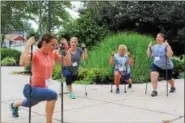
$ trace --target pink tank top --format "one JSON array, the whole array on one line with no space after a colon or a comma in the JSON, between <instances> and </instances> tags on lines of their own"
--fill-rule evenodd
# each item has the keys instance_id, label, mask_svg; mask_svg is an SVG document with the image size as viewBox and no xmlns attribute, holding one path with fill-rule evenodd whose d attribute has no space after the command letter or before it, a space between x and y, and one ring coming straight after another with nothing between
<instances>
[{"instance_id":1,"label":"pink tank top","mask_svg":"<svg viewBox=\"0 0 185 123\"><path fill-rule=\"evenodd\" d=\"M51 52L48 54L47 55L42 53L39 49L33 52L32 65L32 83L31 85L35 87L40 87L45 88L46 86L45 80L50 79L48 78L52 78L52 76L55 64L55 60L57 56L56 52L55 51Z\"/></svg>"}]
</instances>

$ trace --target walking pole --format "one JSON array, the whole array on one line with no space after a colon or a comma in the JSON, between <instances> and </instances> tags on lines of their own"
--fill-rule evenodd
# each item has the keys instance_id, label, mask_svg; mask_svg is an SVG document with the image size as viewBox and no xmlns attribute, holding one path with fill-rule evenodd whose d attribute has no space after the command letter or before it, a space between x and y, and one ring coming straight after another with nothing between
<instances>
[{"instance_id":1,"label":"walking pole","mask_svg":"<svg viewBox=\"0 0 185 123\"><path fill-rule=\"evenodd\" d=\"M147 90L148 82L146 82L145 94L147 94ZM150 56L148 59L148 65L150 66L149 62L150 64L149 60L150 62ZM150 53L151 51L151 46L150 48ZM152 43L151 41L150 43Z\"/></svg>"},{"instance_id":2,"label":"walking pole","mask_svg":"<svg viewBox=\"0 0 185 123\"><path fill-rule=\"evenodd\" d=\"M30 69L29 73L30 71L30 92L29 103L30 101L29 106L29 123L31 123L31 101L32 89L31 84L32 84L31 80L32 82L32 68L31 70L32 66L32 57L33 53L32 55L33 48L33 44L31 47L31 52L30 63L31 65L29 71Z\"/></svg>"},{"instance_id":3,"label":"walking pole","mask_svg":"<svg viewBox=\"0 0 185 123\"><path fill-rule=\"evenodd\" d=\"M63 123L63 83L61 80L61 123ZM63 63L64 59L63 61L65 54L64 46L63 42L60 46L60 53L62 57L61 56L62 60L62 72L63 70L63 66L64 68ZM61 76L62 78L62 74L61 72Z\"/></svg>"},{"instance_id":4,"label":"walking pole","mask_svg":"<svg viewBox=\"0 0 185 123\"><path fill-rule=\"evenodd\" d=\"M166 95L168 98L168 81L167 80L168 75L167 71L168 73L167 68L167 58L168 60L167 51L167 47L165 48L166 52L166 88L167 94ZM165 42L166 42L166 41L165 40Z\"/></svg>"},{"instance_id":5,"label":"walking pole","mask_svg":"<svg viewBox=\"0 0 185 123\"><path fill-rule=\"evenodd\" d=\"M112 94L113 90L113 83L111 81L111 89L110 91ZM113 70L114 72L114 68L113 66ZM114 73L113 72L113 74L114 74Z\"/></svg>"},{"instance_id":6,"label":"walking pole","mask_svg":"<svg viewBox=\"0 0 185 123\"><path fill-rule=\"evenodd\" d=\"M85 96L89 95L87 93L87 85L85 83ZM83 53L85 53L85 48L87 48L82 45L82 47L81 45Z\"/></svg>"},{"instance_id":7,"label":"walking pole","mask_svg":"<svg viewBox=\"0 0 185 123\"><path fill-rule=\"evenodd\" d=\"M147 90L148 80L146 83L145 94L147 94ZM150 59L148 57L148 65L150 65L149 62Z\"/></svg>"},{"instance_id":8,"label":"walking pole","mask_svg":"<svg viewBox=\"0 0 185 123\"><path fill-rule=\"evenodd\" d=\"M128 66L127 65L128 60L125 64L126 68L126 76L128 71L127 72L128 67L127 69ZM126 89L126 84L128 83L125 83L125 94L127 92Z\"/></svg>"},{"instance_id":9,"label":"walking pole","mask_svg":"<svg viewBox=\"0 0 185 123\"><path fill-rule=\"evenodd\" d=\"M29 103L29 123L31 123L31 111L32 97L31 99L32 93L32 86L31 88L32 82L32 62L33 52L32 54L33 50L33 44L31 47L30 61L30 67L29 71L30 75L30 90ZM34 34L30 34L31 35L27 38L33 37L36 38Z\"/></svg>"}]
</instances>

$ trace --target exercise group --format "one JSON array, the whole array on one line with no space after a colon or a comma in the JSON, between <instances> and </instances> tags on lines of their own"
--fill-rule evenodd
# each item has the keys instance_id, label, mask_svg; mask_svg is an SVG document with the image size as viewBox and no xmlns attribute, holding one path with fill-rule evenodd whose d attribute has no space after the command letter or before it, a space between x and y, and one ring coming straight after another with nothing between
<instances>
[{"instance_id":1,"label":"exercise group","mask_svg":"<svg viewBox=\"0 0 185 123\"><path fill-rule=\"evenodd\" d=\"M48 88L48 84L51 80L54 69L57 63L61 64L62 69L60 74L65 77L66 84L69 91L69 99L76 99L76 97L72 84L76 81L78 76L80 63L81 59L84 60L88 60L88 50L85 44L83 44L78 48L78 37L71 37L68 42L65 38L60 39L60 43L58 43L57 39L53 34L47 33L43 35L38 43L38 49L34 50L30 55L31 46L36 42L35 37L30 37L27 41L25 49L22 53L20 57L20 66L26 66L31 63L32 76L31 77L31 82L26 84L23 89L23 94L25 99L12 102L10 106L11 108L11 112L13 117L19 117L19 113L18 110L20 106L27 107L31 107L43 101L46 101L46 119L47 123L52 123L52 119L56 103L58 96L55 91ZM158 83L159 74L163 75L164 79L170 84L170 88L169 92L174 93L176 89L174 79L173 81L172 75L174 64L169 58L173 56L173 52L171 47L165 39L165 35L162 33L157 33L156 36L156 43L149 42L146 52L148 58L152 58L153 62L151 68L150 78L152 85L151 96L154 97L158 95L158 89L157 91ZM128 89L132 89L132 81L131 66L135 65L133 55L130 51L129 53L127 46L121 43L117 48L117 52L111 52L110 57L107 61L107 63L113 66L113 70L112 74L114 75L114 81L116 88L115 93L118 94L121 92L119 87L121 80L128 84Z\"/></svg>"}]
</instances>

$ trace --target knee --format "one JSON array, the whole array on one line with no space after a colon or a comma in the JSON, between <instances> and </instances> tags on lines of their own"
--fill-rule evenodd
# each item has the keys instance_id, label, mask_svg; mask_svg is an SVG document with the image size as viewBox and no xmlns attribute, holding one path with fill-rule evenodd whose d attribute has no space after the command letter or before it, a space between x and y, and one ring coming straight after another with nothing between
<instances>
[{"instance_id":1,"label":"knee","mask_svg":"<svg viewBox=\"0 0 185 123\"><path fill-rule=\"evenodd\" d=\"M57 100L58 98L58 96L56 92L53 92L51 98L53 100Z\"/></svg>"},{"instance_id":2,"label":"knee","mask_svg":"<svg viewBox=\"0 0 185 123\"><path fill-rule=\"evenodd\" d=\"M58 99L58 96L56 92L54 91L52 91L48 96L48 97L47 101L56 100Z\"/></svg>"},{"instance_id":3,"label":"knee","mask_svg":"<svg viewBox=\"0 0 185 123\"><path fill-rule=\"evenodd\" d=\"M115 71L114 76L117 77L115 78L120 77L120 73L117 71Z\"/></svg>"},{"instance_id":4,"label":"knee","mask_svg":"<svg viewBox=\"0 0 185 123\"><path fill-rule=\"evenodd\" d=\"M22 102L22 106L25 107L31 107L39 103L39 101L32 100L30 101L26 99Z\"/></svg>"},{"instance_id":5,"label":"knee","mask_svg":"<svg viewBox=\"0 0 185 123\"><path fill-rule=\"evenodd\" d=\"M151 72L151 79L152 81L156 81L158 78L158 73L156 72Z\"/></svg>"},{"instance_id":6,"label":"knee","mask_svg":"<svg viewBox=\"0 0 185 123\"><path fill-rule=\"evenodd\" d=\"M70 72L68 70L64 70L63 73L63 75L67 78L71 76Z\"/></svg>"}]
</instances>

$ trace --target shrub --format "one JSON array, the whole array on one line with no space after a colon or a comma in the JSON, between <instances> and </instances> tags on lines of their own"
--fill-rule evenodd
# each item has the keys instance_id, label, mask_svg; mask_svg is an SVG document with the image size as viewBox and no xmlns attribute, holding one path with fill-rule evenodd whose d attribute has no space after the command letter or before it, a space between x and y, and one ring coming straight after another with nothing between
<instances>
[{"instance_id":1,"label":"shrub","mask_svg":"<svg viewBox=\"0 0 185 123\"><path fill-rule=\"evenodd\" d=\"M180 59L179 57L172 57L171 59L174 64L174 69L175 69L180 72L184 71L184 59Z\"/></svg>"},{"instance_id":2,"label":"shrub","mask_svg":"<svg viewBox=\"0 0 185 123\"><path fill-rule=\"evenodd\" d=\"M6 66L11 66L16 64L16 62L14 58L12 57L7 57L5 58L1 61L1 65Z\"/></svg>"},{"instance_id":3,"label":"shrub","mask_svg":"<svg viewBox=\"0 0 185 123\"><path fill-rule=\"evenodd\" d=\"M184 73L184 69L185 71L184 64L184 55L183 55L179 57L172 57L171 59L174 65L174 70L173 77L176 78L183 78L184 76L183 77Z\"/></svg>"},{"instance_id":4,"label":"shrub","mask_svg":"<svg viewBox=\"0 0 185 123\"><path fill-rule=\"evenodd\" d=\"M54 79L61 79L61 65L57 64L55 67L52 77Z\"/></svg>"},{"instance_id":5,"label":"shrub","mask_svg":"<svg viewBox=\"0 0 185 123\"><path fill-rule=\"evenodd\" d=\"M31 65L31 63L30 63L25 67L24 68L26 73L30 73Z\"/></svg>"},{"instance_id":6,"label":"shrub","mask_svg":"<svg viewBox=\"0 0 185 123\"><path fill-rule=\"evenodd\" d=\"M16 62L16 64L19 64L19 61L21 53L20 51L13 49L2 48L1 51L1 60L2 60L7 57L12 57Z\"/></svg>"},{"instance_id":7,"label":"shrub","mask_svg":"<svg viewBox=\"0 0 185 123\"><path fill-rule=\"evenodd\" d=\"M84 15L80 18L75 21L70 22L64 25L64 30L63 28L61 32L59 32L59 38L64 37L68 39L68 41L71 37L75 36L79 38L79 44L84 43L89 47L95 45L95 44L103 39L107 33L108 32L106 27L104 26L99 26L90 18L88 14L86 15Z\"/></svg>"}]
</instances>

